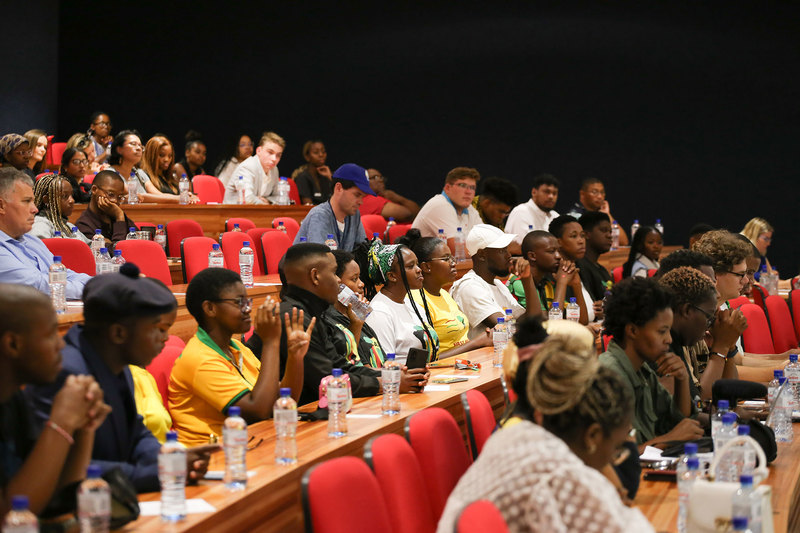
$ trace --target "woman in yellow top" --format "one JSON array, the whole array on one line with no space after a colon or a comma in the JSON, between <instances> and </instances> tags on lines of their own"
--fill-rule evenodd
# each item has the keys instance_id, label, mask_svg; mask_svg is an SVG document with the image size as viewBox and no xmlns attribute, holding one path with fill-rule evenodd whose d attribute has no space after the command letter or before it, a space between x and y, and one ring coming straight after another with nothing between
<instances>
[{"instance_id":1,"label":"woman in yellow top","mask_svg":"<svg viewBox=\"0 0 800 533\"><path fill-rule=\"evenodd\" d=\"M440 357L448 357L493 344L488 328L487 333L470 341L467 336L470 328L468 319L444 287L452 283L456 278L456 261L445 241L434 237L420 237L418 230L411 230L404 238L413 252L417 255L424 279L422 289L410 291L416 302L423 307L429 321L433 326L440 340Z\"/></svg>"}]
</instances>

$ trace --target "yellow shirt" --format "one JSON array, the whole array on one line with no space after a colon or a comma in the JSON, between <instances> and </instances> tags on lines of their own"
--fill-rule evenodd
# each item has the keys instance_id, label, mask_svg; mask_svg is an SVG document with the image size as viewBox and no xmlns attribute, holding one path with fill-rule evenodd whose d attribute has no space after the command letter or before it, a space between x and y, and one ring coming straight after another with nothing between
<instances>
[{"instance_id":1,"label":"yellow shirt","mask_svg":"<svg viewBox=\"0 0 800 533\"><path fill-rule=\"evenodd\" d=\"M173 424L168 412L165 408L154 377L146 369L133 365L129 365L133 380L135 401L138 413L143 417L145 425L161 443L165 443L167 433Z\"/></svg>"},{"instance_id":2,"label":"yellow shirt","mask_svg":"<svg viewBox=\"0 0 800 533\"><path fill-rule=\"evenodd\" d=\"M208 443L209 435L213 433L220 437L228 408L252 390L260 371L260 362L246 346L232 339L229 347L233 358L229 359L201 327L189 341L172 369L169 386L169 406L174 428L178 433L179 441L185 445L190 446Z\"/></svg>"},{"instance_id":3,"label":"yellow shirt","mask_svg":"<svg viewBox=\"0 0 800 533\"><path fill-rule=\"evenodd\" d=\"M434 329L439 337L439 354L468 342L469 322L467 318L447 291L441 289L439 297L432 295L425 289L425 296L433 324ZM411 290L412 294L420 309L420 313L424 313L421 296L419 290Z\"/></svg>"}]
</instances>

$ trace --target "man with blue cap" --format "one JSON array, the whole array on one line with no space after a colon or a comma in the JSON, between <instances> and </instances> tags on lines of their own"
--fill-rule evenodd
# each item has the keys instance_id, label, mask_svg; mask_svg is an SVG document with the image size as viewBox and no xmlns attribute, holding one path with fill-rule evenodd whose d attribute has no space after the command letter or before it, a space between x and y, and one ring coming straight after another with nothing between
<instances>
[{"instance_id":1,"label":"man with blue cap","mask_svg":"<svg viewBox=\"0 0 800 533\"><path fill-rule=\"evenodd\" d=\"M336 247L341 250L352 251L356 245L366 240L365 230L362 224L359 209L365 196L375 194L370 187L368 174L365 169L355 164L348 163L339 167L332 176L334 186L333 193L329 201L318 205L311 209L303 221L297 234L294 243L299 243L303 237L307 242L326 244L330 234L336 243Z\"/></svg>"}]
</instances>

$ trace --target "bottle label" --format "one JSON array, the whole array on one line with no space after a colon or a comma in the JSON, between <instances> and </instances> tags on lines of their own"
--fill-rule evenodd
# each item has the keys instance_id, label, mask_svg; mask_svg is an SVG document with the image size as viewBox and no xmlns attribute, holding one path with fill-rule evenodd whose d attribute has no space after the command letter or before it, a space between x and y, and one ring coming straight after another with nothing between
<instances>
[{"instance_id":1,"label":"bottle label","mask_svg":"<svg viewBox=\"0 0 800 533\"><path fill-rule=\"evenodd\" d=\"M340 402L346 402L348 399L348 391L346 387L332 387L329 385L327 389L327 397L329 404L333 402L339 403Z\"/></svg>"},{"instance_id":2,"label":"bottle label","mask_svg":"<svg viewBox=\"0 0 800 533\"><path fill-rule=\"evenodd\" d=\"M248 441L248 434L246 429L241 429L223 428L223 442L225 446L246 446Z\"/></svg>"},{"instance_id":3,"label":"bottle label","mask_svg":"<svg viewBox=\"0 0 800 533\"><path fill-rule=\"evenodd\" d=\"M296 409L276 409L274 412L274 422L276 426L280 425L291 424L296 424L298 417Z\"/></svg>"}]
</instances>

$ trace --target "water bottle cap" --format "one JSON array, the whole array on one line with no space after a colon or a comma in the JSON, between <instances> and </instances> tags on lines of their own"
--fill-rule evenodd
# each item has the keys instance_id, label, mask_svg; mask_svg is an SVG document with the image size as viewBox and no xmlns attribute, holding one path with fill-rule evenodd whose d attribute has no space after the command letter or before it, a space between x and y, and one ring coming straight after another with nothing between
<instances>
[{"instance_id":1,"label":"water bottle cap","mask_svg":"<svg viewBox=\"0 0 800 533\"><path fill-rule=\"evenodd\" d=\"M777 379L783 377L783 370L779 369L775 369L774 372L774 378Z\"/></svg>"},{"instance_id":2,"label":"water bottle cap","mask_svg":"<svg viewBox=\"0 0 800 533\"><path fill-rule=\"evenodd\" d=\"M457 232L462 232L462 228L461 227L457 227Z\"/></svg>"},{"instance_id":3,"label":"water bottle cap","mask_svg":"<svg viewBox=\"0 0 800 533\"><path fill-rule=\"evenodd\" d=\"M639 220L638 219L634 219L634 224L639 224Z\"/></svg>"},{"instance_id":4,"label":"water bottle cap","mask_svg":"<svg viewBox=\"0 0 800 533\"><path fill-rule=\"evenodd\" d=\"M117 249L118 250L114 250L114 256L116 257L120 257L122 255L122 251Z\"/></svg>"},{"instance_id":5,"label":"water bottle cap","mask_svg":"<svg viewBox=\"0 0 800 533\"><path fill-rule=\"evenodd\" d=\"M244 241L243 243L243 247L249 247L250 245L250 241Z\"/></svg>"},{"instance_id":6,"label":"water bottle cap","mask_svg":"<svg viewBox=\"0 0 800 533\"><path fill-rule=\"evenodd\" d=\"M753 476L751 475L744 475L740 476L740 483L747 485L751 485L753 482Z\"/></svg>"},{"instance_id":7,"label":"water bottle cap","mask_svg":"<svg viewBox=\"0 0 800 533\"><path fill-rule=\"evenodd\" d=\"M576 297L570 297L569 302L572 303L576 303Z\"/></svg>"},{"instance_id":8,"label":"water bottle cap","mask_svg":"<svg viewBox=\"0 0 800 533\"><path fill-rule=\"evenodd\" d=\"M513 314L513 310L510 308L506 308L505 310L505 314L507 315L511 315Z\"/></svg>"},{"instance_id":9,"label":"water bottle cap","mask_svg":"<svg viewBox=\"0 0 800 533\"><path fill-rule=\"evenodd\" d=\"M182 178L186 178L187 176L187 174L186 173L182 173Z\"/></svg>"},{"instance_id":10,"label":"water bottle cap","mask_svg":"<svg viewBox=\"0 0 800 533\"><path fill-rule=\"evenodd\" d=\"M684 446L684 453L688 455L694 455L698 452L698 447L697 443L690 442L686 442Z\"/></svg>"},{"instance_id":11,"label":"water bottle cap","mask_svg":"<svg viewBox=\"0 0 800 533\"><path fill-rule=\"evenodd\" d=\"M394 217L389 217L389 221L393 221L395 220Z\"/></svg>"},{"instance_id":12,"label":"water bottle cap","mask_svg":"<svg viewBox=\"0 0 800 533\"><path fill-rule=\"evenodd\" d=\"M334 235L332 234L327 234L327 238L329 239L333 239Z\"/></svg>"},{"instance_id":13,"label":"water bottle cap","mask_svg":"<svg viewBox=\"0 0 800 533\"><path fill-rule=\"evenodd\" d=\"M219 244L215 243L213 245L212 243L212 248L214 251L219 250L220 247Z\"/></svg>"},{"instance_id":14,"label":"water bottle cap","mask_svg":"<svg viewBox=\"0 0 800 533\"><path fill-rule=\"evenodd\" d=\"M101 253L107 253L108 251L106 247L101 247L100 250Z\"/></svg>"},{"instance_id":15,"label":"water bottle cap","mask_svg":"<svg viewBox=\"0 0 800 533\"><path fill-rule=\"evenodd\" d=\"M498 319L497 317L497 324L504 324L504 319L503 317L499 317Z\"/></svg>"},{"instance_id":16,"label":"water bottle cap","mask_svg":"<svg viewBox=\"0 0 800 533\"><path fill-rule=\"evenodd\" d=\"M396 357L394 353L387 353L386 355L385 353L385 358L387 361L390 360L395 360L395 356Z\"/></svg>"},{"instance_id":17,"label":"water bottle cap","mask_svg":"<svg viewBox=\"0 0 800 533\"><path fill-rule=\"evenodd\" d=\"M613 220L613 224L618 224L618 221L617 220Z\"/></svg>"},{"instance_id":18,"label":"water bottle cap","mask_svg":"<svg viewBox=\"0 0 800 533\"><path fill-rule=\"evenodd\" d=\"M661 223L661 219L656 219L656 224L660 224Z\"/></svg>"},{"instance_id":19,"label":"water bottle cap","mask_svg":"<svg viewBox=\"0 0 800 533\"><path fill-rule=\"evenodd\" d=\"M285 181L287 180L287 177L279 177L280 180Z\"/></svg>"},{"instance_id":20,"label":"water bottle cap","mask_svg":"<svg viewBox=\"0 0 800 533\"><path fill-rule=\"evenodd\" d=\"M559 309L560 307L558 302L552 302L552 304L551 308L554 309Z\"/></svg>"},{"instance_id":21,"label":"water bottle cap","mask_svg":"<svg viewBox=\"0 0 800 533\"><path fill-rule=\"evenodd\" d=\"M241 180L243 180L243 176L240 175L238 179Z\"/></svg>"},{"instance_id":22,"label":"water bottle cap","mask_svg":"<svg viewBox=\"0 0 800 533\"><path fill-rule=\"evenodd\" d=\"M789 355L790 362L794 363L798 361L798 354L795 354L793 353Z\"/></svg>"},{"instance_id":23,"label":"water bottle cap","mask_svg":"<svg viewBox=\"0 0 800 533\"><path fill-rule=\"evenodd\" d=\"M284 387L280 388L280 396L282 397L286 397L291 396L291 388L287 387Z\"/></svg>"},{"instance_id":24,"label":"water bottle cap","mask_svg":"<svg viewBox=\"0 0 800 533\"><path fill-rule=\"evenodd\" d=\"M737 516L732 518L732 524L735 529L741 530L747 528L748 524L748 520L747 517Z\"/></svg>"},{"instance_id":25,"label":"water bottle cap","mask_svg":"<svg viewBox=\"0 0 800 533\"><path fill-rule=\"evenodd\" d=\"M53 261L56 262L61 262L62 260L62 256L58 255L56 255L53 257Z\"/></svg>"},{"instance_id":26,"label":"water bottle cap","mask_svg":"<svg viewBox=\"0 0 800 533\"><path fill-rule=\"evenodd\" d=\"M54 232L54 236L56 237L61 236L61 232L57 230Z\"/></svg>"},{"instance_id":27,"label":"water bottle cap","mask_svg":"<svg viewBox=\"0 0 800 533\"><path fill-rule=\"evenodd\" d=\"M102 469L101 469L100 465L94 464L89 464L87 471L87 478L95 479L101 477L102 473Z\"/></svg>"},{"instance_id":28,"label":"water bottle cap","mask_svg":"<svg viewBox=\"0 0 800 533\"><path fill-rule=\"evenodd\" d=\"M16 495L12 497L12 510L17 511L23 511L28 509L29 505L29 501L28 496L24 495Z\"/></svg>"},{"instance_id":29,"label":"water bottle cap","mask_svg":"<svg viewBox=\"0 0 800 533\"><path fill-rule=\"evenodd\" d=\"M157 227L159 229L163 229L163 224L158 224Z\"/></svg>"},{"instance_id":30,"label":"water bottle cap","mask_svg":"<svg viewBox=\"0 0 800 533\"><path fill-rule=\"evenodd\" d=\"M687 461L687 466L689 470L695 470L699 469L699 458L695 456L691 457L689 457Z\"/></svg>"},{"instance_id":31,"label":"water bottle cap","mask_svg":"<svg viewBox=\"0 0 800 533\"><path fill-rule=\"evenodd\" d=\"M373 232L373 238L379 238L380 234L377 232Z\"/></svg>"},{"instance_id":32,"label":"water bottle cap","mask_svg":"<svg viewBox=\"0 0 800 533\"><path fill-rule=\"evenodd\" d=\"M438 233L440 234L444 234L444 230L442 229L438 229Z\"/></svg>"},{"instance_id":33,"label":"water bottle cap","mask_svg":"<svg viewBox=\"0 0 800 533\"><path fill-rule=\"evenodd\" d=\"M299 242L307 242L307 238L305 237L300 237L299 240Z\"/></svg>"},{"instance_id":34,"label":"water bottle cap","mask_svg":"<svg viewBox=\"0 0 800 533\"><path fill-rule=\"evenodd\" d=\"M136 228L134 227L129 227L129 232L135 232L136 230Z\"/></svg>"},{"instance_id":35,"label":"water bottle cap","mask_svg":"<svg viewBox=\"0 0 800 533\"><path fill-rule=\"evenodd\" d=\"M721 409L725 409L725 410L729 409L729 401L727 400L719 399L717 403L717 408L721 410Z\"/></svg>"},{"instance_id":36,"label":"water bottle cap","mask_svg":"<svg viewBox=\"0 0 800 533\"><path fill-rule=\"evenodd\" d=\"M736 422L736 418L737 418L736 414L732 412L728 412L722 415L722 421L723 425L731 425Z\"/></svg>"},{"instance_id":37,"label":"water bottle cap","mask_svg":"<svg viewBox=\"0 0 800 533\"><path fill-rule=\"evenodd\" d=\"M168 431L166 435L166 438L167 442L177 442L178 438L178 435L176 431Z\"/></svg>"},{"instance_id":38,"label":"water bottle cap","mask_svg":"<svg viewBox=\"0 0 800 533\"><path fill-rule=\"evenodd\" d=\"M767 265L765 264L761 266L761 272L767 272Z\"/></svg>"},{"instance_id":39,"label":"water bottle cap","mask_svg":"<svg viewBox=\"0 0 800 533\"><path fill-rule=\"evenodd\" d=\"M332 371L332 376L335 377L341 377L342 373L342 370L339 368L333 368Z\"/></svg>"},{"instance_id":40,"label":"water bottle cap","mask_svg":"<svg viewBox=\"0 0 800 533\"><path fill-rule=\"evenodd\" d=\"M284 226L284 222L283 221L279 221L278 224L280 226Z\"/></svg>"},{"instance_id":41,"label":"water bottle cap","mask_svg":"<svg viewBox=\"0 0 800 533\"><path fill-rule=\"evenodd\" d=\"M228 408L228 416L231 417L237 417L241 415L241 408L238 406L232 406Z\"/></svg>"},{"instance_id":42,"label":"water bottle cap","mask_svg":"<svg viewBox=\"0 0 800 533\"><path fill-rule=\"evenodd\" d=\"M738 435L742 436L743 435L749 435L750 433L750 429L749 425L739 425L738 428Z\"/></svg>"},{"instance_id":43,"label":"water bottle cap","mask_svg":"<svg viewBox=\"0 0 800 533\"><path fill-rule=\"evenodd\" d=\"M95 232L96 236L97 235L101 234L101 229L96 229Z\"/></svg>"},{"instance_id":44,"label":"water bottle cap","mask_svg":"<svg viewBox=\"0 0 800 533\"><path fill-rule=\"evenodd\" d=\"M234 223L234 228L239 228L239 224L238 223Z\"/></svg>"}]
</instances>

